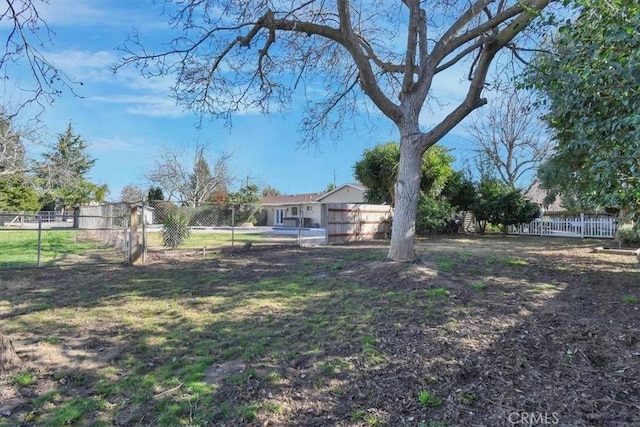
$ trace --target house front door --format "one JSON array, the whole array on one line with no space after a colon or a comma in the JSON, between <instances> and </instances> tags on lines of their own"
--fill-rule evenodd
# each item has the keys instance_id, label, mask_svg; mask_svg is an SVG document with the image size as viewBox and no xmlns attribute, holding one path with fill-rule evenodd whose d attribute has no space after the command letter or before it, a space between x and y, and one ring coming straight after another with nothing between
<instances>
[{"instance_id":1,"label":"house front door","mask_svg":"<svg viewBox=\"0 0 640 427\"><path fill-rule=\"evenodd\" d=\"M283 223L283 219L285 216L285 209L276 209L275 212L275 220L274 225L282 225Z\"/></svg>"}]
</instances>

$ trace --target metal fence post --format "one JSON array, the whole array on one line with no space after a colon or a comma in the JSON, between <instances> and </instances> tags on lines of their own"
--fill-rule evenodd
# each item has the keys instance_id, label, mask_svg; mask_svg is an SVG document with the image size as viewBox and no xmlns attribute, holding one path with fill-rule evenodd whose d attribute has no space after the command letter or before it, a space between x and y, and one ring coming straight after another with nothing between
<instances>
[{"instance_id":1,"label":"metal fence post","mask_svg":"<svg viewBox=\"0 0 640 427\"><path fill-rule=\"evenodd\" d=\"M301 203L298 207L298 246L303 246L303 220L304 220L302 208L302 204Z\"/></svg>"},{"instance_id":2,"label":"metal fence post","mask_svg":"<svg viewBox=\"0 0 640 427\"><path fill-rule=\"evenodd\" d=\"M232 204L232 210L231 215L232 213L231 220L231 235L232 251L234 248L234 243L235 237L234 233L235 229L235 204Z\"/></svg>"},{"instance_id":3,"label":"metal fence post","mask_svg":"<svg viewBox=\"0 0 640 427\"><path fill-rule=\"evenodd\" d=\"M145 201L143 198L142 203L142 209L141 207L142 215L141 214L142 222L142 241L141 256L141 260L142 264L145 264L146 260L147 238L146 216L145 205Z\"/></svg>"},{"instance_id":4,"label":"metal fence post","mask_svg":"<svg viewBox=\"0 0 640 427\"><path fill-rule=\"evenodd\" d=\"M38 229L37 250L37 267L41 267L41 239L42 223L42 219L41 215L38 215Z\"/></svg>"}]
</instances>

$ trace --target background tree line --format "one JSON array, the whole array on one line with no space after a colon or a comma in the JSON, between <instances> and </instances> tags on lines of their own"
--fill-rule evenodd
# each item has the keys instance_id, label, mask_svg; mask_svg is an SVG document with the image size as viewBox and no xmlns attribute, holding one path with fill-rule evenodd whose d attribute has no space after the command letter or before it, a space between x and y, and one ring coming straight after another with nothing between
<instances>
[{"instance_id":1,"label":"background tree line","mask_svg":"<svg viewBox=\"0 0 640 427\"><path fill-rule=\"evenodd\" d=\"M540 216L540 206L525 199L521 191L503 176L484 174L475 182L471 177L469 172L454 170L452 165L454 158L444 147L436 146L426 152L422 160L420 183L420 197L416 222L416 231L420 234L439 232L457 232L460 224L455 214L462 212L472 212L479 224L479 232L484 233L489 225L497 227L506 232L507 226L528 222ZM393 190L400 159L399 143L389 142L364 151L362 157L354 166L354 176L368 188L365 194L367 202L394 205Z\"/></svg>"}]
</instances>

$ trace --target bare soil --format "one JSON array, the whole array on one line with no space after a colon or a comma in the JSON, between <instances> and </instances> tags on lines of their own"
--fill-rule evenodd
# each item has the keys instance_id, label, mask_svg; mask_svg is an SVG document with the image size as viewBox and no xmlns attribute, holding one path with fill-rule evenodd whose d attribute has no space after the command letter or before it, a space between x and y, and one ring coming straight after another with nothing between
<instances>
[{"instance_id":1,"label":"bare soil","mask_svg":"<svg viewBox=\"0 0 640 427\"><path fill-rule=\"evenodd\" d=\"M502 237L433 238L418 243L422 263L401 264L384 261L385 244L305 248L249 248L243 252L200 259L197 252L186 252L179 258L156 254L147 267L98 267L90 269L51 269L6 273L0 281L0 333L7 323L18 354L38 379L27 387L16 384L14 372L0 372L0 425L40 426L35 399L55 389L74 396L92 396L97 392L90 380L69 390L69 377L58 372L92 372L110 365L119 370L126 357L148 357L133 348L133 342L115 340L124 333L121 326L97 318L85 325L86 333L51 325L18 330L21 318L35 311L71 306L90 284L105 298L118 292L118 283L155 272L184 270L185 300L199 298L201 289L188 283L198 275L224 271L225 282L215 292L223 292L234 284L286 279L293 272L302 273L327 301L301 304L294 317L279 307L263 306L261 317L246 320L249 329L280 315L265 340L275 349L258 351L254 356L231 355L226 359L219 357L214 338L210 344L214 363L204 370L203 381L217 385L203 425L236 426L497 426L526 425L599 426L640 426L640 268L636 257L592 252L601 242L564 239ZM82 425L161 425L153 402L135 407L123 399L107 398L115 407L70 422ZM49 307L35 307L25 303L24 295L50 291ZM158 392L153 398L179 397L185 386ZM306 322L321 322L320 335ZM251 413L232 408L261 408ZM185 336L186 355L192 338ZM55 340L44 335L55 332Z\"/></svg>"}]
</instances>

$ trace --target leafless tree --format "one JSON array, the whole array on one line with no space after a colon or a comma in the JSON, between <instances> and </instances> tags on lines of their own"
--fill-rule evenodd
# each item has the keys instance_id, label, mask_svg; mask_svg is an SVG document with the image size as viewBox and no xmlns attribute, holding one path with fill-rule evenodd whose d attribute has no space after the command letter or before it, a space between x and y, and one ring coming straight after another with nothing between
<instances>
[{"instance_id":1,"label":"leafless tree","mask_svg":"<svg viewBox=\"0 0 640 427\"><path fill-rule=\"evenodd\" d=\"M529 95L516 89L492 102L487 110L478 110L467 128L480 162L488 164L497 174L503 182L512 186L521 185L526 192L534 182L534 173L540 165L546 160L553 150L553 143L545 131L544 126L538 121L538 114Z\"/></svg>"},{"instance_id":2,"label":"leafless tree","mask_svg":"<svg viewBox=\"0 0 640 427\"><path fill-rule=\"evenodd\" d=\"M27 148L36 141L38 133L36 128L27 126L22 126L16 125L15 119L7 114L0 107L0 177L16 174L23 174L33 170L34 165L27 155Z\"/></svg>"},{"instance_id":3,"label":"leafless tree","mask_svg":"<svg viewBox=\"0 0 640 427\"><path fill-rule=\"evenodd\" d=\"M42 49L47 43L51 43L51 38L53 33L38 11L37 3L49 3L49 0L0 0L0 41L4 47L0 49L0 80L10 81L14 72L13 67L25 67L30 73L30 79L21 80L19 88L26 97L19 100L15 110L10 112L10 116L15 116L25 105L36 104L42 110L60 96L65 89L75 94L73 86L82 83L72 81L67 75L48 60Z\"/></svg>"},{"instance_id":4,"label":"leafless tree","mask_svg":"<svg viewBox=\"0 0 640 427\"><path fill-rule=\"evenodd\" d=\"M25 149L20 137L20 134L14 130L11 120L3 115L0 115L0 176L10 175L24 170Z\"/></svg>"},{"instance_id":5,"label":"leafless tree","mask_svg":"<svg viewBox=\"0 0 640 427\"><path fill-rule=\"evenodd\" d=\"M401 150L392 238L388 258L398 261L415 260L414 240L422 155L475 109L487 103L482 94L491 64L502 49L510 49L519 56L525 54L516 47L516 39L553 0L404 0L400 1L294 0L286 2L266 0L220 0L216 1L178 0L167 2L173 28L178 33L165 51L151 52L140 34L134 34L124 46L125 56L113 69L134 63L144 75L176 75L174 94L179 103L202 114L226 118L236 111L249 109L264 111L287 107L300 87L310 97L301 129L305 142L318 142L323 130L343 129L353 116L374 107L395 124L399 132ZM420 113L428 110L433 100L433 84L435 76L454 73L468 80L466 96L439 122L427 130L420 127Z\"/></svg>"},{"instance_id":6,"label":"leafless tree","mask_svg":"<svg viewBox=\"0 0 640 427\"><path fill-rule=\"evenodd\" d=\"M167 200L177 200L194 207L211 200L211 196L216 192L225 192L232 180L229 165L230 155L223 154L214 159L208 158L205 145L197 145L191 156L189 150L175 151L164 148L160 153L154 168L145 174L146 179L153 185L161 188Z\"/></svg>"},{"instance_id":7,"label":"leafless tree","mask_svg":"<svg viewBox=\"0 0 640 427\"><path fill-rule=\"evenodd\" d=\"M271 186L272 185L266 185L262 190L262 196L265 197L278 196L282 195L281 191L276 188Z\"/></svg>"},{"instance_id":8,"label":"leafless tree","mask_svg":"<svg viewBox=\"0 0 640 427\"><path fill-rule=\"evenodd\" d=\"M146 197L147 193L140 187L132 184L128 184L123 187L120 193L121 195L120 197L123 202L132 203L141 201Z\"/></svg>"}]
</instances>

